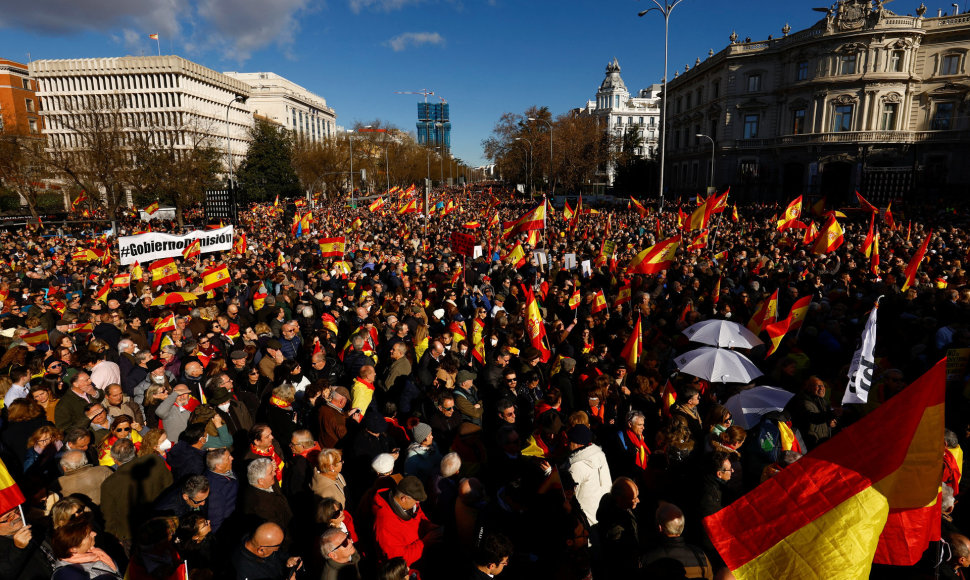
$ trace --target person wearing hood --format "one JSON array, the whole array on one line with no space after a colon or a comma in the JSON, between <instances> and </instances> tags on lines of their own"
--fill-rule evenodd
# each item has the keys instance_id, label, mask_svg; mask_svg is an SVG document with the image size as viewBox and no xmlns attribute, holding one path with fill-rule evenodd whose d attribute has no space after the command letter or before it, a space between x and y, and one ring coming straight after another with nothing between
<instances>
[{"instance_id":1,"label":"person wearing hood","mask_svg":"<svg viewBox=\"0 0 970 580\"><path fill-rule=\"evenodd\" d=\"M423 423L419 423L411 430L415 440L408 447L404 467L404 474L417 476L422 482L427 482L437 471L442 458L441 454L434 439L430 425Z\"/></svg>"},{"instance_id":2,"label":"person wearing hood","mask_svg":"<svg viewBox=\"0 0 970 580\"><path fill-rule=\"evenodd\" d=\"M575 485L575 496L583 512L592 527L597 523L596 512L602 497L609 492L613 483L606 457L602 449L597 445L592 443L592 432L588 426L581 424L576 424L568 430L568 437L570 453L566 463L566 469Z\"/></svg>"}]
</instances>

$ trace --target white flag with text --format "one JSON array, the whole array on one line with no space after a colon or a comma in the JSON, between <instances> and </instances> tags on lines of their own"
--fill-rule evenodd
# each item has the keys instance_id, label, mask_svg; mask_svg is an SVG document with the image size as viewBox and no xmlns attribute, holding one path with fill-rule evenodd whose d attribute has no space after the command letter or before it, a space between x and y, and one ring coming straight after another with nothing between
<instances>
[{"instance_id":1,"label":"white flag with text","mask_svg":"<svg viewBox=\"0 0 970 580\"><path fill-rule=\"evenodd\" d=\"M848 372L849 382L842 401L843 404L863 404L867 403L869 392L873 383L873 376L875 367L874 352L876 341L876 334L878 301L871 312L863 332L861 346L854 354Z\"/></svg>"}]
</instances>

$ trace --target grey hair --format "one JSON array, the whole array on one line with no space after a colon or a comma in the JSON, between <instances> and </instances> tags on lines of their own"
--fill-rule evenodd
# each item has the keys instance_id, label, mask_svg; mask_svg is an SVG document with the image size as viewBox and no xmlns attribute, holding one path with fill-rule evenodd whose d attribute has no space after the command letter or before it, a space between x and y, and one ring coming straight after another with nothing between
<instances>
[{"instance_id":1,"label":"grey hair","mask_svg":"<svg viewBox=\"0 0 970 580\"><path fill-rule=\"evenodd\" d=\"M122 339L118 344L118 352L123 353L127 349L135 345L130 339Z\"/></svg>"},{"instance_id":2,"label":"grey hair","mask_svg":"<svg viewBox=\"0 0 970 580\"><path fill-rule=\"evenodd\" d=\"M947 484L942 484L943 489L942 494L942 503L941 507L944 514L947 514L951 512L955 506L955 498L953 488Z\"/></svg>"},{"instance_id":3,"label":"grey hair","mask_svg":"<svg viewBox=\"0 0 970 580\"><path fill-rule=\"evenodd\" d=\"M69 450L63 454L59 462L60 467L65 474L75 471L89 464L85 452L78 450Z\"/></svg>"},{"instance_id":4,"label":"grey hair","mask_svg":"<svg viewBox=\"0 0 970 580\"><path fill-rule=\"evenodd\" d=\"M329 528L320 536L321 555L325 558L343 543L343 538L339 542L337 538L342 535L347 535L341 528Z\"/></svg>"},{"instance_id":5,"label":"grey hair","mask_svg":"<svg viewBox=\"0 0 970 580\"><path fill-rule=\"evenodd\" d=\"M160 347L162 352L173 355L177 353L177 347L171 344Z\"/></svg>"},{"instance_id":6,"label":"grey hair","mask_svg":"<svg viewBox=\"0 0 970 580\"><path fill-rule=\"evenodd\" d=\"M458 473L461 467L461 460L459 455L455 452L450 452L443 457L440 463L440 472L443 477L450 477Z\"/></svg>"},{"instance_id":7,"label":"grey hair","mask_svg":"<svg viewBox=\"0 0 970 580\"><path fill-rule=\"evenodd\" d=\"M683 511L675 505L670 503L664 503L656 510L656 519L658 524L666 535L673 537L677 537L683 534L685 526L685 519Z\"/></svg>"},{"instance_id":8,"label":"grey hair","mask_svg":"<svg viewBox=\"0 0 970 580\"><path fill-rule=\"evenodd\" d=\"M260 457L260 458L253 460L247 468L247 479L250 485L254 487L258 487L258 480L262 479L272 469L274 469L274 464L272 459L264 457Z\"/></svg>"},{"instance_id":9,"label":"grey hair","mask_svg":"<svg viewBox=\"0 0 970 580\"><path fill-rule=\"evenodd\" d=\"M228 448L223 447L209 450L206 456L206 465L209 471L213 471L224 463L225 457L229 452Z\"/></svg>"},{"instance_id":10,"label":"grey hair","mask_svg":"<svg viewBox=\"0 0 970 580\"><path fill-rule=\"evenodd\" d=\"M956 433L953 430L945 429L944 440L947 448L953 449L959 447L959 439Z\"/></svg>"},{"instance_id":11,"label":"grey hair","mask_svg":"<svg viewBox=\"0 0 970 580\"><path fill-rule=\"evenodd\" d=\"M118 439L112 446L110 452L111 456L119 466L125 464L135 459L137 451L133 443L130 439L124 438L122 439Z\"/></svg>"},{"instance_id":12,"label":"grey hair","mask_svg":"<svg viewBox=\"0 0 970 580\"><path fill-rule=\"evenodd\" d=\"M182 492L190 498L194 500L197 495L201 493L208 492L210 489L210 484L208 479L203 475L193 475L186 480L182 487Z\"/></svg>"},{"instance_id":13,"label":"grey hair","mask_svg":"<svg viewBox=\"0 0 970 580\"><path fill-rule=\"evenodd\" d=\"M150 360L153 358L151 352L147 350L137 352L134 356L135 360L139 364Z\"/></svg>"},{"instance_id":14,"label":"grey hair","mask_svg":"<svg viewBox=\"0 0 970 580\"><path fill-rule=\"evenodd\" d=\"M638 410L632 410L627 413L626 418L626 422L629 426L635 420L639 418L645 420L645 414Z\"/></svg>"}]
</instances>

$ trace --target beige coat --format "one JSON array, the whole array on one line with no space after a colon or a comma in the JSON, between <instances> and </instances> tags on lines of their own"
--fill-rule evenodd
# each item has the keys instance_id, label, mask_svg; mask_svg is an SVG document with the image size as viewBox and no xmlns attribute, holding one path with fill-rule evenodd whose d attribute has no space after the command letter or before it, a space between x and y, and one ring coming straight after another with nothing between
<instances>
[{"instance_id":1,"label":"beige coat","mask_svg":"<svg viewBox=\"0 0 970 580\"><path fill-rule=\"evenodd\" d=\"M335 480L315 470L312 478L311 487L314 494L320 498L332 498L338 501L346 508L346 499L344 490L346 483L344 476L342 474L338 474Z\"/></svg>"},{"instance_id":2,"label":"beige coat","mask_svg":"<svg viewBox=\"0 0 970 580\"><path fill-rule=\"evenodd\" d=\"M98 465L87 465L58 478L62 497L74 494L86 495L95 505L101 505L101 484L114 472L109 467Z\"/></svg>"}]
</instances>

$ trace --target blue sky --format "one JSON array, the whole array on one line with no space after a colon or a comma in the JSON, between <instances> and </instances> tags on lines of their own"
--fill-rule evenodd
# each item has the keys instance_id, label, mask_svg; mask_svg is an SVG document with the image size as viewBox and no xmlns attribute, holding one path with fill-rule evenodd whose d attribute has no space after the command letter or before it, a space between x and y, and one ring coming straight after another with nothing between
<instances>
[{"instance_id":1,"label":"blue sky","mask_svg":"<svg viewBox=\"0 0 970 580\"><path fill-rule=\"evenodd\" d=\"M431 88L451 104L453 154L474 166L484 162L480 144L504 112L520 113L531 105L546 106L556 115L583 104L595 95L608 61L618 57L625 83L632 93L661 79L663 67L663 19L656 11L638 19L637 12L654 5L650 0L557 1L529 0L164 0L2 0L0 14L0 57L13 59L70 58L155 54L156 46L147 34L160 33L162 53L179 55L219 71L273 71L324 97L337 112L339 124L347 127L379 118L413 133L419 96L394 94ZM733 29L743 38L764 39L770 34L777 36L787 21L797 32L824 16L810 9L827 3L820 0L685 0L671 13L670 72L724 47ZM913 13L919 0L898 0L886 6L899 13Z\"/></svg>"}]
</instances>

